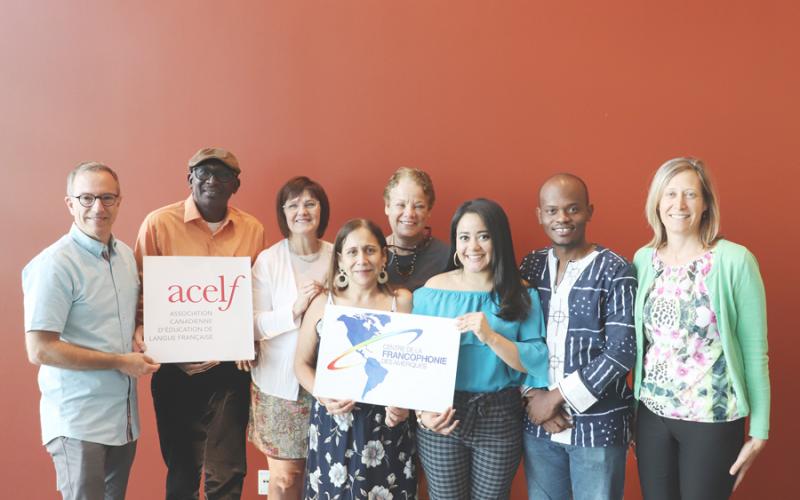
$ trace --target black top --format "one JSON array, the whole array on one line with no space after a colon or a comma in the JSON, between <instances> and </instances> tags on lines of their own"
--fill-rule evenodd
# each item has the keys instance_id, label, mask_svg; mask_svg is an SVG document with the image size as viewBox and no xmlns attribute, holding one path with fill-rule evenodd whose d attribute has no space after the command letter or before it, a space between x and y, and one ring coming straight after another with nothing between
<instances>
[{"instance_id":1,"label":"black top","mask_svg":"<svg viewBox=\"0 0 800 500\"><path fill-rule=\"evenodd\" d=\"M449 245L435 238L431 238L426 246L415 253L417 254L397 255L389 249L388 256L387 270L389 277L389 284L397 288L407 288L412 292L423 285L433 276L445 271L450 257L450 250Z\"/></svg>"}]
</instances>

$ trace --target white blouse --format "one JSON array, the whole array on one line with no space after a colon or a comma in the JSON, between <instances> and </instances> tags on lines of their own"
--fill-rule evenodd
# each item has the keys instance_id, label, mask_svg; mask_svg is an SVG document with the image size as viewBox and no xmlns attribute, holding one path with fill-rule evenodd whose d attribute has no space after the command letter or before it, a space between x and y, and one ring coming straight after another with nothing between
<instances>
[{"instance_id":1,"label":"white blouse","mask_svg":"<svg viewBox=\"0 0 800 500\"><path fill-rule=\"evenodd\" d=\"M255 338L259 345L257 364L252 371L252 379L261 392L288 400L298 400L299 383L294 373L294 359L300 322L302 318L295 319L292 310L300 285L312 279L325 284L330 265L333 247L331 243L323 241L319 252L319 257L310 263L295 256L290 252L286 238L260 253L252 269Z\"/></svg>"}]
</instances>

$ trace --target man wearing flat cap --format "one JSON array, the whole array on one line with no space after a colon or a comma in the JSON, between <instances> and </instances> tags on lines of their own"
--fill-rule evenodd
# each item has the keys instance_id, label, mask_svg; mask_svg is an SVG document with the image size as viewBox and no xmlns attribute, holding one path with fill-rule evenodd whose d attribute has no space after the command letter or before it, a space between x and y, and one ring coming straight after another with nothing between
<instances>
[{"instance_id":1,"label":"man wearing flat cap","mask_svg":"<svg viewBox=\"0 0 800 500\"><path fill-rule=\"evenodd\" d=\"M240 498L246 469L245 438L249 407L249 373L238 371L234 362L210 361L166 364L153 377L151 386L162 455L168 470L166 484L166 499L198 498L201 473L205 473L204 491L208 499ZM202 148L190 159L188 178L191 194L187 199L161 208L149 214L140 228L134 251L141 275L144 256L249 256L253 262L264 247L264 228L254 217L228 204L229 199L239 189L241 169L238 160L232 153L220 148ZM137 341L144 350L141 325L137 330ZM143 318L140 309L139 324Z\"/></svg>"}]
</instances>

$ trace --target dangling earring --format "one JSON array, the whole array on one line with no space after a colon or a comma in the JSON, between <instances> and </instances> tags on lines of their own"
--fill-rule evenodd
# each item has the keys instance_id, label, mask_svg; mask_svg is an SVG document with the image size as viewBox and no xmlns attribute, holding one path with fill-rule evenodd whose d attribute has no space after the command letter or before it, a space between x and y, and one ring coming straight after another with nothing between
<instances>
[{"instance_id":1,"label":"dangling earring","mask_svg":"<svg viewBox=\"0 0 800 500\"><path fill-rule=\"evenodd\" d=\"M457 251L456 251L453 256L453 262L455 267L458 268L459 266L459 261L457 257Z\"/></svg>"},{"instance_id":2,"label":"dangling earring","mask_svg":"<svg viewBox=\"0 0 800 500\"><path fill-rule=\"evenodd\" d=\"M337 288L342 289L347 288L349 284L349 278L343 269L340 267L337 276L335 279L335 284Z\"/></svg>"},{"instance_id":3,"label":"dangling earring","mask_svg":"<svg viewBox=\"0 0 800 500\"><path fill-rule=\"evenodd\" d=\"M388 273L386 270L386 266L384 265L377 278L377 282L382 285L388 282L389 278Z\"/></svg>"}]
</instances>

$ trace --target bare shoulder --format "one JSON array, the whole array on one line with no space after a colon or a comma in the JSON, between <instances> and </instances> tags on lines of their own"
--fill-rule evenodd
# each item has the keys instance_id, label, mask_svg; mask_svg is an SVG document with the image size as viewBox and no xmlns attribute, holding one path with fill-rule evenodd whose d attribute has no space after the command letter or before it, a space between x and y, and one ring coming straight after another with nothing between
<instances>
[{"instance_id":1,"label":"bare shoulder","mask_svg":"<svg viewBox=\"0 0 800 500\"><path fill-rule=\"evenodd\" d=\"M324 291L316 296L309 305L304 315L304 319L307 318L321 318L324 312L325 307L327 303L328 297L328 292Z\"/></svg>"},{"instance_id":2,"label":"bare shoulder","mask_svg":"<svg viewBox=\"0 0 800 500\"><path fill-rule=\"evenodd\" d=\"M427 287L441 289L448 289L452 288L452 285L458 270L453 270L447 272L436 275L432 277L426 282L425 286Z\"/></svg>"},{"instance_id":3,"label":"bare shoulder","mask_svg":"<svg viewBox=\"0 0 800 500\"><path fill-rule=\"evenodd\" d=\"M412 308L412 294L409 290L404 288L400 288L395 291L395 295L397 302L397 312L410 312Z\"/></svg>"}]
</instances>

